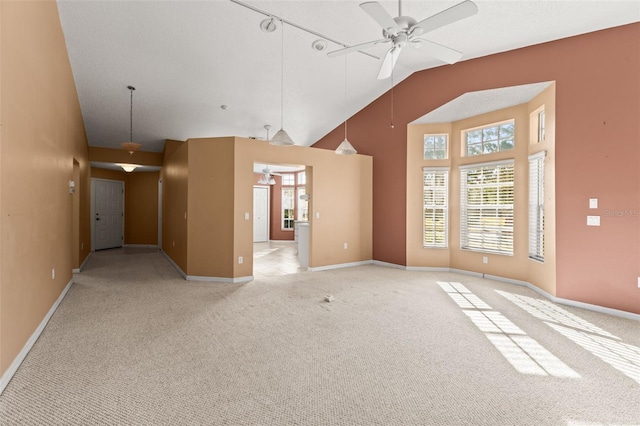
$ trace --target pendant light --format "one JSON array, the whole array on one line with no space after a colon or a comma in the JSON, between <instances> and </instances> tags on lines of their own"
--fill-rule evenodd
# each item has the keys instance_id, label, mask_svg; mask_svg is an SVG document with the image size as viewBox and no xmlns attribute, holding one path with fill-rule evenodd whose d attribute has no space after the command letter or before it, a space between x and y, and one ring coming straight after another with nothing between
<instances>
[{"instance_id":1,"label":"pendant light","mask_svg":"<svg viewBox=\"0 0 640 426\"><path fill-rule=\"evenodd\" d=\"M344 127L345 135L344 139L335 151L336 154L341 155L352 155L357 153L356 149L352 145L347 138L347 94L347 56L345 55L345 72L344 95L344 112L345 118Z\"/></svg>"},{"instance_id":2,"label":"pendant light","mask_svg":"<svg viewBox=\"0 0 640 426\"><path fill-rule=\"evenodd\" d=\"M136 90L134 86L126 86L130 91L130 138L129 142L121 143L122 148L128 151L131 155L140 149L142 145L139 143L135 143L132 141L133 115L132 110L133 112L133 91Z\"/></svg>"},{"instance_id":3,"label":"pendant light","mask_svg":"<svg viewBox=\"0 0 640 426\"><path fill-rule=\"evenodd\" d=\"M284 146L289 146L295 144L287 133L283 128L284 94L284 23L281 19L281 24L282 28L281 33L281 128L273 137L269 142L269 143L273 145Z\"/></svg>"},{"instance_id":4,"label":"pendant light","mask_svg":"<svg viewBox=\"0 0 640 426\"><path fill-rule=\"evenodd\" d=\"M129 142L121 143L122 148L128 151L130 155L139 150L143 146L139 143L132 142L133 115L133 92L136 88L132 86L126 86L130 91L130 138ZM139 166L134 164L122 164L118 163L117 165L121 167L125 172L129 173L134 171Z\"/></svg>"}]
</instances>

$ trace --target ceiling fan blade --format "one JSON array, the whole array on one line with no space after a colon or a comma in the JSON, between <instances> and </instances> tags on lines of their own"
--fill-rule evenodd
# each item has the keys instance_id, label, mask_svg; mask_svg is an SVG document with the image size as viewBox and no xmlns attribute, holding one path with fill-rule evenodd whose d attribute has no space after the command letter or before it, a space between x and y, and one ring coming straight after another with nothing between
<instances>
[{"instance_id":1,"label":"ceiling fan blade","mask_svg":"<svg viewBox=\"0 0 640 426\"><path fill-rule=\"evenodd\" d=\"M393 34L397 34L400 29L396 22L382 6L377 2L367 2L360 4L360 7L384 29L388 32Z\"/></svg>"},{"instance_id":2,"label":"ceiling fan blade","mask_svg":"<svg viewBox=\"0 0 640 426\"><path fill-rule=\"evenodd\" d=\"M431 56L449 64L455 63L461 59L463 55L463 53L448 47L439 44L434 42L423 39L418 39L421 43L421 49L430 56Z\"/></svg>"},{"instance_id":3,"label":"ceiling fan blade","mask_svg":"<svg viewBox=\"0 0 640 426\"><path fill-rule=\"evenodd\" d=\"M401 46L393 46L386 54L381 66L377 79L385 79L391 76L391 74L399 56L401 51Z\"/></svg>"},{"instance_id":4,"label":"ceiling fan blade","mask_svg":"<svg viewBox=\"0 0 640 426\"><path fill-rule=\"evenodd\" d=\"M389 39L382 39L380 40L372 41L356 45L341 49L330 52L327 53L327 56L332 58L336 57L356 51L362 50L370 47L376 44L389 42Z\"/></svg>"},{"instance_id":5,"label":"ceiling fan blade","mask_svg":"<svg viewBox=\"0 0 640 426\"><path fill-rule=\"evenodd\" d=\"M466 0L419 22L412 27L412 32L413 34L413 29L417 27L422 29L422 33L426 33L460 20L474 15L478 12L478 8L476 4L470 0Z\"/></svg>"}]
</instances>

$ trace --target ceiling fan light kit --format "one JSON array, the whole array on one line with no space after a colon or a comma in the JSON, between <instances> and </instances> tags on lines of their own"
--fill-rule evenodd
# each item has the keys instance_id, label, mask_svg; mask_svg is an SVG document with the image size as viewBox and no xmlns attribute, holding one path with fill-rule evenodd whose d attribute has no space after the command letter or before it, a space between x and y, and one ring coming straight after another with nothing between
<instances>
[{"instance_id":1,"label":"ceiling fan light kit","mask_svg":"<svg viewBox=\"0 0 640 426\"><path fill-rule=\"evenodd\" d=\"M142 144L133 142L132 132L133 126L133 91L136 90L134 86L127 86L127 88L130 92L130 138L129 142L121 143L121 147L127 151L128 151L130 155L139 150L142 146ZM133 171L135 167L131 170L127 171L128 172Z\"/></svg>"},{"instance_id":2,"label":"ceiling fan light kit","mask_svg":"<svg viewBox=\"0 0 640 426\"><path fill-rule=\"evenodd\" d=\"M125 172L130 173L132 172L137 168L141 166L136 164L120 163L116 163L116 165L120 166Z\"/></svg>"}]
</instances>

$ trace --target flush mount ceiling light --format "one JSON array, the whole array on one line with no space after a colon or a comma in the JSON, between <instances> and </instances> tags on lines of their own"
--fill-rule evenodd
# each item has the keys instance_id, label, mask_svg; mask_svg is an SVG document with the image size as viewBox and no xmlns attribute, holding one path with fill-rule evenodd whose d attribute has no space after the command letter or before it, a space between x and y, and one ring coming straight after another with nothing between
<instances>
[{"instance_id":1,"label":"flush mount ceiling light","mask_svg":"<svg viewBox=\"0 0 640 426\"><path fill-rule=\"evenodd\" d=\"M273 145L284 146L289 146L294 145L294 142L283 128L284 104L284 24L282 21L281 24L282 28L281 33L281 97L281 128L273 137L269 142L269 143Z\"/></svg>"},{"instance_id":2,"label":"flush mount ceiling light","mask_svg":"<svg viewBox=\"0 0 640 426\"><path fill-rule=\"evenodd\" d=\"M116 165L120 166L125 172L130 173L134 171L137 167L139 167L141 166L136 164L120 163L116 163Z\"/></svg>"},{"instance_id":3,"label":"flush mount ceiling light","mask_svg":"<svg viewBox=\"0 0 640 426\"><path fill-rule=\"evenodd\" d=\"M126 86L130 91L130 138L129 142L121 143L122 148L129 152L131 155L140 149L142 145L139 143L135 143L132 141L133 115L132 110L133 112L133 91L136 90L134 86Z\"/></svg>"},{"instance_id":4,"label":"flush mount ceiling light","mask_svg":"<svg viewBox=\"0 0 640 426\"><path fill-rule=\"evenodd\" d=\"M347 94L347 58L345 55L345 77L344 100L344 109L345 118L344 127L345 135L344 139L335 151L336 154L341 155L352 155L357 153L356 149L352 145L347 138Z\"/></svg>"}]
</instances>

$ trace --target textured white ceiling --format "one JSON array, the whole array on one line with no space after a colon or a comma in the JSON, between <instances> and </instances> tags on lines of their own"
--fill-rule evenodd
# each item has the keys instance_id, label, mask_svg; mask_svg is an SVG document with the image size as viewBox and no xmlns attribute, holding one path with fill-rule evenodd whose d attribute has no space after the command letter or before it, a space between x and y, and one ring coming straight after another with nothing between
<instances>
[{"instance_id":1,"label":"textured white ceiling","mask_svg":"<svg viewBox=\"0 0 640 426\"><path fill-rule=\"evenodd\" d=\"M129 139L129 85L134 85L134 141L142 143L145 151L161 151L166 138L180 139L224 136L265 137L264 124L272 124L271 135L281 126L281 32L265 33L258 27L263 15L226 0L206 1L102 1L58 0L60 15L90 145L119 148L119 144ZM310 145L389 89L392 82L376 80L380 61L359 53L348 55L347 99L345 104L345 66L343 57L332 59L311 49L311 43L318 37L286 25L284 33L284 126L297 145ZM541 1L537 0L505 1L478 0L479 14L430 33L426 38L464 52L464 60L640 20L640 1ZM376 23L358 7L359 1L333 0L297 1L246 1L251 5L350 45L380 38L380 30ZM396 84L415 71L443 65L414 49L406 48L399 59L394 78ZM431 1L403 1L403 14L421 20L459 2L459 0ZM397 2L381 1L392 16L397 16ZM377 47L369 52L382 57L384 51ZM340 47L329 42L329 50Z\"/></svg>"},{"instance_id":2,"label":"textured white ceiling","mask_svg":"<svg viewBox=\"0 0 640 426\"><path fill-rule=\"evenodd\" d=\"M522 104L528 102L550 85L553 82L544 82L524 85L501 88L466 93L417 119L410 124L444 123L456 121L482 114Z\"/></svg>"}]
</instances>

